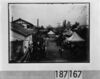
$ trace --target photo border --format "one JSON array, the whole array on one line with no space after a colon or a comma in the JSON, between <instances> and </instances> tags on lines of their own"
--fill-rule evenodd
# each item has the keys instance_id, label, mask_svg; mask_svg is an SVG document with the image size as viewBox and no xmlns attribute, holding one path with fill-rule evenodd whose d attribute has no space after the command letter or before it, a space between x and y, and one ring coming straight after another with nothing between
<instances>
[{"instance_id":1,"label":"photo border","mask_svg":"<svg viewBox=\"0 0 100 79\"><path fill-rule=\"evenodd\" d=\"M88 9L89 8L88 14L89 16L88 20L89 22L89 34L88 32L89 36L88 42L89 48L88 47L89 51L88 54L88 58L87 62L66 62L69 63L91 63L90 59L90 2L9 2L8 5L8 63L11 64L28 64L26 63L11 63L9 62L10 58L10 51L11 53L10 49L10 45L11 47L10 42L10 19L9 21L10 16L10 12L9 8L10 10L9 5L12 4L88 4L89 5ZM37 64L41 63L42 65L42 62L37 63L39 62L35 63L27 63L30 64ZM51 62L54 63L67 63L65 62ZM52 63L50 62L47 62L44 64L48 63Z\"/></svg>"}]
</instances>

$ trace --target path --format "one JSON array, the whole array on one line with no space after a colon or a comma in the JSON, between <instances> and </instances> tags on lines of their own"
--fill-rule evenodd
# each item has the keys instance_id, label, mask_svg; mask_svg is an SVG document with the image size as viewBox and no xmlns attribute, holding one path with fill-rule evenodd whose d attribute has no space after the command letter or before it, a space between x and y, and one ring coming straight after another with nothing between
<instances>
[{"instance_id":1,"label":"path","mask_svg":"<svg viewBox=\"0 0 100 79\"><path fill-rule=\"evenodd\" d=\"M47 58L51 59L55 59L60 58L59 47L57 46L55 41L49 39L47 42L49 42L47 44L47 48L46 52L47 54L46 53Z\"/></svg>"}]
</instances>

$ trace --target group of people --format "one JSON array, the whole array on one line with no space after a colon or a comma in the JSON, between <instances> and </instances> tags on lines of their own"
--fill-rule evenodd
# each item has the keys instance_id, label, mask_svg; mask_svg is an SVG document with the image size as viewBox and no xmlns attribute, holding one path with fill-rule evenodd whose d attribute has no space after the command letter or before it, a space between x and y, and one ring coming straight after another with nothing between
<instances>
[{"instance_id":1,"label":"group of people","mask_svg":"<svg viewBox=\"0 0 100 79\"><path fill-rule=\"evenodd\" d=\"M25 62L23 61L29 62L27 61L31 62L32 61L33 63L34 60L38 60L37 61L45 58L45 46L44 42L45 42L43 38L42 37L38 35L34 35L33 37L34 39L31 45L30 43L27 49L24 56L23 57L20 61Z\"/></svg>"}]
</instances>

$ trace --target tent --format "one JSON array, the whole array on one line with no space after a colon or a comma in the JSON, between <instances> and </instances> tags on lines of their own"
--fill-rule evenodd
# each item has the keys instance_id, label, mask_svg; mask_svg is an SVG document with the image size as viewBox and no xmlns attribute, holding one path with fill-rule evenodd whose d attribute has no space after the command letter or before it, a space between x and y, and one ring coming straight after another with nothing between
<instances>
[{"instance_id":1,"label":"tent","mask_svg":"<svg viewBox=\"0 0 100 79\"><path fill-rule=\"evenodd\" d=\"M53 31L49 31L48 34L50 34L50 35L55 33Z\"/></svg>"},{"instance_id":2,"label":"tent","mask_svg":"<svg viewBox=\"0 0 100 79\"><path fill-rule=\"evenodd\" d=\"M80 37L76 32L73 32L72 36L68 38L65 39L68 41L75 42L86 41Z\"/></svg>"}]
</instances>

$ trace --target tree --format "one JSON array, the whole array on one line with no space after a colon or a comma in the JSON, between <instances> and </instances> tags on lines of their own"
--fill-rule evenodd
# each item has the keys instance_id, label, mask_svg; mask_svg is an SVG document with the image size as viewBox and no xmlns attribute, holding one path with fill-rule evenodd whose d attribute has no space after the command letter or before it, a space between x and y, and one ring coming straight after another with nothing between
<instances>
[{"instance_id":1,"label":"tree","mask_svg":"<svg viewBox=\"0 0 100 79\"><path fill-rule=\"evenodd\" d=\"M71 24L69 20L66 25L66 27L68 30L71 29Z\"/></svg>"},{"instance_id":2,"label":"tree","mask_svg":"<svg viewBox=\"0 0 100 79\"><path fill-rule=\"evenodd\" d=\"M77 28L80 24L77 22L76 21L74 25L72 25L72 30L76 30L74 29Z\"/></svg>"},{"instance_id":3,"label":"tree","mask_svg":"<svg viewBox=\"0 0 100 79\"><path fill-rule=\"evenodd\" d=\"M44 26L43 25L39 28L44 29Z\"/></svg>"},{"instance_id":4,"label":"tree","mask_svg":"<svg viewBox=\"0 0 100 79\"><path fill-rule=\"evenodd\" d=\"M64 20L63 23L63 27L66 27L66 20Z\"/></svg>"},{"instance_id":5,"label":"tree","mask_svg":"<svg viewBox=\"0 0 100 79\"><path fill-rule=\"evenodd\" d=\"M50 25L48 25L47 28L48 32L50 30L53 30L53 27Z\"/></svg>"}]
</instances>

